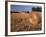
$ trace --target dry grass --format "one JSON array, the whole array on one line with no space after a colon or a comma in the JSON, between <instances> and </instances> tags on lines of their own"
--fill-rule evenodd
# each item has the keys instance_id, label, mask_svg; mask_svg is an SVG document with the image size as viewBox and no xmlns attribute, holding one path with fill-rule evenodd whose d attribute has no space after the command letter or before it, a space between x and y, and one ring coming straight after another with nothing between
<instances>
[{"instance_id":1,"label":"dry grass","mask_svg":"<svg viewBox=\"0 0 46 37\"><path fill-rule=\"evenodd\" d=\"M33 13L12 13L11 16L11 32L15 32L24 31L36 31L41 30L42 24L41 25L42 21L41 18L42 20L41 16L42 15L36 12L31 12Z\"/></svg>"}]
</instances>

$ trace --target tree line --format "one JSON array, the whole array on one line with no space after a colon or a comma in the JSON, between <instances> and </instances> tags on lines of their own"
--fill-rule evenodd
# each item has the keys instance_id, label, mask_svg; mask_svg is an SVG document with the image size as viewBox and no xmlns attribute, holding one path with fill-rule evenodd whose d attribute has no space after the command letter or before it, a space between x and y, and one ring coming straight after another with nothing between
<instances>
[{"instance_id":1,"label":"tree line","mask_svg":"<svg viewBox=\"0 0 46 37\"><path fill-rule=\"evenodd\" d=\"M42 12L42 8L40 7L32 7L32 11L35 11Z\"/></svg>"}]
</instances>

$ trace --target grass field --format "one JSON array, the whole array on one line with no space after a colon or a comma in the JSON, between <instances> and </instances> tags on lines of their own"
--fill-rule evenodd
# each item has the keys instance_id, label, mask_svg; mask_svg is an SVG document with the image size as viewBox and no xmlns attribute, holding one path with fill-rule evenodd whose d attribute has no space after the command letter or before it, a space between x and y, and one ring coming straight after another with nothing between
<instances>
[{"instance_id":1,"label":"grass field","mask_svg":"<svg viewBox=\"0 0 46 37\"><path fill-rule=\"evenodd\" d=\"M18 13L12 12L11 17L11 32L15 32L26 31L37 31L41 30L42 24L42 17L40 12L36 12L28 13Z\"/></svg>"}]
</instances>

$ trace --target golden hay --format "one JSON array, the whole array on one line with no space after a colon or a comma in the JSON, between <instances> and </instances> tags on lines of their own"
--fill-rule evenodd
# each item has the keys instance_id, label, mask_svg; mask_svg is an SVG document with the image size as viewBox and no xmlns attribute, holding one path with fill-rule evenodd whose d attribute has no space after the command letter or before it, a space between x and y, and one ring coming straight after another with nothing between
<instances>
[{"instance_id":1,"label":"golden hay","mask_svg":"<svg viewBox=\"0 0 46 37\"><path fill-rule=\"evenodd\" d=\"M41 30L41 26L42 20L41 21L42 17L41 14L33 12L31 13L12 13L11 16L11 31L14 31L12 32L17 31L15 32L20 31L35 31L33 30L37 31L35 30Z\"/></svg>"}]
</instances>

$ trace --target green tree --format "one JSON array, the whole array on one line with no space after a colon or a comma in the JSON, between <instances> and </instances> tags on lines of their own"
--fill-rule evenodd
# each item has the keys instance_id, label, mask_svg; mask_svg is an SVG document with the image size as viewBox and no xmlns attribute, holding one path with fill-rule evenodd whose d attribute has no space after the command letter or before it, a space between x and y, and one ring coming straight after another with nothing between
<instances>
[{"instance_id":1,"label":"green tree","mask_svg":"<svg viewBox=\"0 0 46 37\"><path fill-rule=\"evenodd\" d=\"M36 11L41 12L42 10L42 8L40 7L32 7L32 11Z\"/></svg>"}]
</instances>

